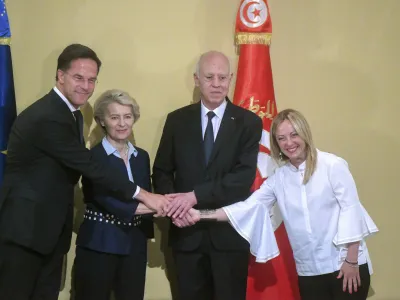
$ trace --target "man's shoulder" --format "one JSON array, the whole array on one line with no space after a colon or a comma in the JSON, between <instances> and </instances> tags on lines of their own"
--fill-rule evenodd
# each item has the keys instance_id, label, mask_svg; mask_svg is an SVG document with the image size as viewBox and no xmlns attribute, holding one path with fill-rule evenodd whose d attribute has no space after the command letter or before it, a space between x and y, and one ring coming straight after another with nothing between
<instances>
[{"instance_id":1,"label":"man's shoulder","mask_svg":"<svg viewBox=\"0 0 400 300\"><path fill-rule=\"evenodd\" d=\"M200 108L200 104L198 103L194 103L187 105L183 107L177 109L169 113L169 116L172 117L176 117L188 114L189 112L189 114Z\"/></svg>"},{"instance_id":2,"label":"man's shoulder","mask_svg":"<svg viewBox=\"0 0 400 300\"><path fill-rule=\"evenodd\" d=\"M241 107L234 104L229 105L231 106L232 114L236 115L238 117L242 117L246 125L247 124L248 124L252 126L262 126L262 122L261 118L254 113L246 109Z\"/></svg>"},{"instance_id":3,"label":"man's shoulder","mask_svg":"<svg viewBox=\"0 0 400 300\"><path fill-rule=\"evenodd\" d=\"M186 106L177 109L167 114L166 124L170 124L168 125L173 127L178 126L178 128L181 128L181 125L190 123L195 117L197 113L198 113L200 117L200 106L200 103L190 104ZM171 125L174 124L176 125Z\"/></svg>"},{"instance_id":4,"label":"man's shoulder","mask_svg":"<svg viewBox=\"0 0 400 300\"><path fill-rule=\"evenodd\" d=\"M240 114L246 117L250 118L254 120L259 118L256 114L250 111L249 110L235 104L231 103L230 102L231 106L230 104L232 111L234 111L236 114Z\"/></svg>"},{"instance_id":5,"label":"man's shoulder","mask_svg":"<svg viewBox=\"0 0 400 300\"><path fill-rule=\"evenodd\" d=\"M54 114L58 111L56 108L57 101L53 101L55 97L52 92L49 92L49 93L43 96L37 100L35 101L23 110L20 114L20 117L33 115L38 116L49 114Z\"/></svg>"},{"instance_id":6,"label":"man's shoulder","mask_svg":"<svg viewBox=\"0 0 400 300\"><path fill-rule=\"evenodd\" d=\"M34 129L35 125L31 125L36 123L46 118L46 116L51 117L53 111L53 115L55 110L47 105L48 99L47 95L39 99L34 102L27 107L20 113L18 115L15 122L16 126L25 126L23 127Z\"/></svg>"}]
</instances>

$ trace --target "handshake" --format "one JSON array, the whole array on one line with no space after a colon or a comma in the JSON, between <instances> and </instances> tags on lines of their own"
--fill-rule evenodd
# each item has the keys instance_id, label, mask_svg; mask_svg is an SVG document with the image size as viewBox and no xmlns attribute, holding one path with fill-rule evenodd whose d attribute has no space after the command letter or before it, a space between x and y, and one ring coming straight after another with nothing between
<instances>
[{"instance_id":1,"label":"handshake","mask_svg":"<svg viewBox=\"0 0 400 300\"><path fill-rule=\"evenodd\" d=\"M194 192L189 192L187 193L180 193L163 195L155 194L148 193L147 197L142 202L150 209L156 212L155 217L170 217L175 225L179 227L185 227L193 225L200 221L200 212L192 207L197 204L197 200Z\"/></svg>"}]
</instances>

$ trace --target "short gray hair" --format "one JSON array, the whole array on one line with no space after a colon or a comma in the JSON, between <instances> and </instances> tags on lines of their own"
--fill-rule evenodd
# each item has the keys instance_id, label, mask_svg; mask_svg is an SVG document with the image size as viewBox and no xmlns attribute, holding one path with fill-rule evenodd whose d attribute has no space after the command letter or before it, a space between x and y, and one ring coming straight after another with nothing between
<instances>
[{"instance_id":1,"label":"short gray hair","mask_svg":"<svg viewBox=\"0 0 400 300\"><path fill-rule=\"evenodd\" d=\"M131 108L134 120L134 124L140 117L140 108L135 99L130 96L127 92L120 90L116 89L106 90L103 94L101 94L94 104L94 118L97 124L102 127L100 121L104 121L105 115L108 105L113 103L117 103L123 105L130 106Z\"/></svg>"}]
</instances>

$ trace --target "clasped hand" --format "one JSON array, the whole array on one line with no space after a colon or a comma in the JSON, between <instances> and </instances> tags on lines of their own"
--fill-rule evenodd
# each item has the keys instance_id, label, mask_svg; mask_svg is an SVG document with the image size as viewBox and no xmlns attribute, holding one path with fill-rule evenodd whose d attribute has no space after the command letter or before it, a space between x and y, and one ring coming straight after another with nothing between
<instances>
[{"instance_id":1,"label":"clasped hand","mask_svg":"<svg viewBox=\"0 0 400 300\"><path fill-rule=\"evenodd\" d=\"M193 225L200 220L200 216L199 211L192 208L197 202L194 192L187 192L189 193L184 193L168 194L164 196L167 200L161 213L157 213L156 217L159 216L166 216L170 217L175 225L179 227L184 227Z\"/></svg>"},{"instance_id":2,"label":"clasped hand","mask_svg":"<svg viewBox=\"0 0 400 300\"><path fill-rule=\"evenodd\" d=\"M188 210L188 211L182 218L178 217L179 218L172 218L172 220L173 224L180 228L185 227L191 226L195 224L199 221L200 221L200 214L198 210L192 208Z\"/></svg>"},{"instance_id":3,"label":"clasped hand","mask_svg":"<svg viewBox=\"0 0 400 300\"><path fill-rule=\"evenodd\" d=\"M168 196L169 195L164 195L148 193L148 196L145 202L145 204L148 208L156 213L154 216L157 217L166 216L168 207L173 198Z\"/></svg>"},{"instance_id":4,"label":"clasped hand","mask_svg":"<svg viewBox=\"0 0 400 300\"><path fill-rule=\"evenodd\" d=\"M187 213L197 202L196 196L195 196L194 192L187 192L189 193L184 193L168 194L167 197L172 200L168 203L166 215L174 219L179 218L183 218Z\"/></svg>"}]
</instances>

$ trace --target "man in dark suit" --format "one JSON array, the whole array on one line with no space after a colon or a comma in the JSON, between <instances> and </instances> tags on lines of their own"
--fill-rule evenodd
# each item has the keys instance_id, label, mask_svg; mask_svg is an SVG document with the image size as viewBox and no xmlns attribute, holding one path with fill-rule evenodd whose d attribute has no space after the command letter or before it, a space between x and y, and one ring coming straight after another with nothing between
<instances>
[{"instance_id":1,"label":"man in dark suit","mask_svg":"<svg viewBox=\"0 0 400 300\"><path fill-rule=\"evenodd\" d=\"M228 90L232 76L227 57L221 53L213 51L203 54L199 60L194 78L196 86L201 90L201 103L189 105L168 114L153 168L153 182L156 192L163 194L176 193L168 208L168 216L182 220L186 218L190 223L190 217L187 213L192 206L198 209L214 209L246 199L249 195L251 186L255 176L257 156L262 127L261 120L253 113L232 104L227 97ZM249 245L229 224L203 222L187 228L179 228L171 224L169 241L173 250L178 278L179 300L245 300L246 291Z\"/></svg>"},{"instance_id":2,"label":"man in dark suit","mask_svg":"<svg viewBox=\"0 0 400 300\"><path fill-rule=\"evenodd\" d=\"M94 51L84 45L74 44L65 48L58 58L56 85L50 92L22 112L15 121L9 138L7 162L0 194L0 299L21 300L35 299L48 300L57 299L60 285L63 256L69 250L72 231L74 187L82 174L98 184L107 186L116 198L129 202L134 197L148 207L161 212L167 201L165 197L149 193L117 172L110 166L97 162L84 144L83 135L83 118L78 108L86 103L94 90L101 62Z\"/></svg>"}]
</instances>

